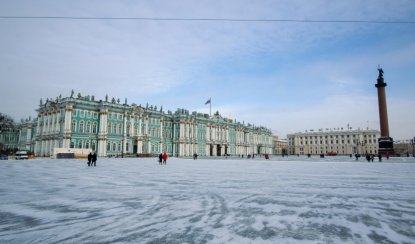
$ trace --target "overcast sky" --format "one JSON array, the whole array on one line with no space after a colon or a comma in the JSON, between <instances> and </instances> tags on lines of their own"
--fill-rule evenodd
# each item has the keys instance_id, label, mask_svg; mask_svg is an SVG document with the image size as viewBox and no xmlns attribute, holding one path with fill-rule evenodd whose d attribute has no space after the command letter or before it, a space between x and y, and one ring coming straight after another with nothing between
<instances>
[{"instance_id":1,"label":"overcast sky","mask_svg":"<svg viewBox=\"0 0 415 244\"><path fill-rule=\"evenodd\" d=\"M209 113L209 106L204 103L212 97L212 112L219 111L223 116L267 127L282 138L291 133L313 129L346 127L379 129L376 83L379 63L384 70L391 137L397 140L415 137L415 24L268 22L174 21L149 20L4 19L0 21L0 111L18 119L36 115L40 99L70 96L71 90L84 95L95 95L96 99L104 99L105 95L130 103L155 105L174 111L178 108ZM138 1L72 0L68 1L50 0L36 1L2 0L0 4L0 16L54 16L175 18L277 19L320 20L415 21L415 0L352 0L344 1L322 0L257 0L161 0Z\"/></svg>"}]
</instances>

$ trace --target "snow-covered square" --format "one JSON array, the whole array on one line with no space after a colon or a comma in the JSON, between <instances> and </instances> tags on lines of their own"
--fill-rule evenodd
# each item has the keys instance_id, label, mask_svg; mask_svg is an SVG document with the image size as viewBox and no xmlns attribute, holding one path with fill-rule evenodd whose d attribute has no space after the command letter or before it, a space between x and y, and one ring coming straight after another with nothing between
<instances>
[{"instance_id":1,"label":"snow-covered square","mask_svg":"<svg viewBox=\"0 0 415 244\"><path fill-rule=\"evenodd\" d=\"M249 159L243 158L194 159L169 158L166 165L159 165L156 158L99 158L96 167L87 167L86 160L54 159L36 159L24 161L9 160L0 162L0 243L312 243L415 243L415 158L392 158L381 162L368 163L361 158L359 162L347 157L335 157L322 159L291 156L287 158L276 157L266 160L262 158Z\"/></svg>"}]
</instances>

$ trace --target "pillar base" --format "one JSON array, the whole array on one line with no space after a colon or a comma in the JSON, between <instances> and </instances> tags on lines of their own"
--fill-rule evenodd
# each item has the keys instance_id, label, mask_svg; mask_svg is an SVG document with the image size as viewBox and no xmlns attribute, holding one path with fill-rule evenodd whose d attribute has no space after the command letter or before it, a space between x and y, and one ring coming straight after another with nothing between
<instances>
[{"instance_id":1,"label":"pillar base","mask_svg":"<svg viewBox=\"0 0 415 244\"><path fill-rule=\"evenodd\" d=\"M380 137L378 140L379 145L379 149L378 150L379 154L384 155L393 155L394 153L394 147L393 143L394 143L392 138L390 137Z\"/></svg>"}]
</instances>

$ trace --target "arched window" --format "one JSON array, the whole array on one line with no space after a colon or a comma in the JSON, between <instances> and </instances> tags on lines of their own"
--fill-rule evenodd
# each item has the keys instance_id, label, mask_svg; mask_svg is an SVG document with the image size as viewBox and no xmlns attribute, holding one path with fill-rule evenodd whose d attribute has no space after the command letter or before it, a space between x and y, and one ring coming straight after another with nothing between
<instances>
[{"instance_id":1,"label":"arched window","mask_svg":"<svg viewBox=\"0 0 415 244\"><path fill-rule=\"evenodd\" d=\"M91 149L94 151L96 150L96 145L94 140L92 143Z\"/></svg>"},{"instance_id":2,"label":"arched window","mask_svg":"<svg viewBox=\"0 0 415 244\"><path fill-rule=\"evenodd\" d=\"M126 152L129 152L129 143L126 143Z\"/></svg>"},{"instance_id":3,"label":"arched window","mask_svg":"<svg viewBox=\"0 0 415 244\"><path fill-rule=\"evenodd\" d=\"M75 144L72 140L70 143L70 148L74 148L75 146Z\"/></svg>"},{"instance_id":4,"label":"arched window","mask_svg":"<svg viewBox=\"0 0 415 244\"><path fill-rule=\"evenodd\" d=\"M116 143L114 141L112 151L116 151Z\"/></svg>"},{"instance_id":5,"label":"arched window","mask_svg":"<svg viewBox=\"0 0 415 244\"><path fill-rule=\"evenodd\" d=\"M116 126L117 125L113 124L112 129L112 133L115 134L116 132Z\"/></svg>"},{"instance_id":6,"label":"arched window","mask_svg":"<svg viewBox=\"0 0 415 244\"><path fill-rule=\"evenodd\" d=\"M78 143L78 148L82 148L82 141L81 139Z\"/></svg>"},{"instance_id":7,"label":"arched window","mask_svg":"<svg viewBox=\"0 0 415 244\"><path fill-rule=\"evenodd\" d=\"M79 133L84 133L84 122L82 121L80 121L79 126Z\"/></svg>"},{"instance_id":8,"label":"arched window","mask_svg":"<svg viewBox=\"0 0 415 244\"><path fill-rule=\"evenodd\" d=\"M110 143L108 141L107 146L107 151L110 151Z\"/></svg>"},{"instance_id":9,"label":"arched window","mask_svg":"<svg viewBox=\"0 0 415 244\"><path fill-rule=\"evenodd\" d=\"M89 149L89 141L86 141L85 146L86 149Z\"/></svg>"},{"instance_id":10,"label":"arched window","mask_svg":"<svg viewBox=\"0 0 415 244\"><path fill-rule=\"evenodd\" d=\"M71 128L72 132L75 132L76 128L76 120L73 120L71 124Z\"/></svg>"},{"instance_id":11,"label":"arched window","mask_svg":"<svg viewBox=\"0 0 415 244\"><path fill-rule=\"evenodd\" d=\"M97 122L94 122L93 125L92 129L92 133L96 134L97 132Z\"/></svg>"},{"instance_id":12,"label":"arched window","mask_svg":"<svg viewBox=\"0 0 415 244\"><path fill-rule=\"evenodd\" d=\"M90 133L91 131L91 122L87 122L86 131L86 133Z\"/></svg>"},{"instance_id":13,"label":"arched window","mask_svg":"<svg viewBox=\"0 0 415 244\"><path fill-rule=\"evenodd\" d=\"M109 133L111 133L111 127L112 129L111 124L112 123L108 123L107 133L111 134Z\"/></svg>"}]
</instances>

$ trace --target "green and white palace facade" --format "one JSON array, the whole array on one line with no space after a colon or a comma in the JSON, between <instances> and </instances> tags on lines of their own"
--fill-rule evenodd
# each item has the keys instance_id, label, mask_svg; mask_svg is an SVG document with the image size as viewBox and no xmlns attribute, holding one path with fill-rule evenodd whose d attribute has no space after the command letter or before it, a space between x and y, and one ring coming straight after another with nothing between
<instances>
[{"instance_id":1,"label":"green and white palace facade","mask_svg":"<svg viewBox=\"0 0 415 244\"><path fill-rule=\"evenodd\" d=\"M272 153L272 139L271 130L265 127L242 123L223 117L217 112L212 116L206 114L194 112L190 113L187 109L178 109L174 112L169 111L164 112L162 107L140 105L123 103L113 98L108 101L108 96L103 100L95 100L94 96L81 96L73 97L73 91L71 96L64 98L48 99L44 104L41 99L37 112L37 118L22 123L19 128L19 149L31 150L36 156L50 156L54 148L67 148L90 149L96 152L98 156L114 156L127 155L150 156L166 151L170 156L185 157L195 155L206 156L243 155Z\"/></svg>"}]
</instances>

